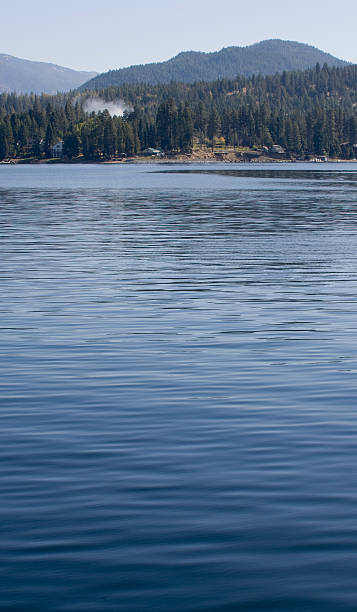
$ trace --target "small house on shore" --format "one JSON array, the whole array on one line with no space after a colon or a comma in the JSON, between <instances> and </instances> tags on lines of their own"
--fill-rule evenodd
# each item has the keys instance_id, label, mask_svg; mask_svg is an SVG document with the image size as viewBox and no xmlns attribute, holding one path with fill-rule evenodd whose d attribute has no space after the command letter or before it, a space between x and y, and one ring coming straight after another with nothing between
<instances>
[{"instance_id":1,"label":"small house on shore","mask_svg":"<svg viewBox=\"0 0 357 612\"><path fill-rule=\"evenodd\" d=\"M271 147L270 151L275 154L280 154L280 155L285 153L285 149L279 145L277 144L273 144Z\"/></svg>"},{"instance_id":2,"label":"small house on shore","mask_svg":"<svg viewBox=\"0 0 357 612\"><path fill-rule=\"evenodd\" d=\"M62 158L63 156L63 140L59 141L51 147L51 156L54 158Z\"/></svg>"},{"instance_id":3,"label":"small house on shore","mask_svg":"<svg viewBox=\"0 0 357 612\"><path fill-rule=\"evenodd\" d=\"M162 151L158 149L155 149L150 147L142 151L142 155L147 156L151 156L158 157L162 155Z\"/></svg>"}]
</instances>

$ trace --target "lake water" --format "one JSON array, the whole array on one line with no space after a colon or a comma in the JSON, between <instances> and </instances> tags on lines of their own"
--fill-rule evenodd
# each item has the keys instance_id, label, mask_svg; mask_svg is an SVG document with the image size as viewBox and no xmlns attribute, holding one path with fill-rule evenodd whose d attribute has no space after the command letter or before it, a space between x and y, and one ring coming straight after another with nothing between
<instances>
[{"instance_id":1,"label":"lake water","mask_svg":"<svg viewBox=\"0 0 357 612\"><path fill-rule=\"evenodd\" d=\"M356 611L357 602L357 164L203 165L108 165L0 166L0 366L1 370L0 449L0 609L8 611L161 611L318 612Z\"/></svg>"}]
</instances>

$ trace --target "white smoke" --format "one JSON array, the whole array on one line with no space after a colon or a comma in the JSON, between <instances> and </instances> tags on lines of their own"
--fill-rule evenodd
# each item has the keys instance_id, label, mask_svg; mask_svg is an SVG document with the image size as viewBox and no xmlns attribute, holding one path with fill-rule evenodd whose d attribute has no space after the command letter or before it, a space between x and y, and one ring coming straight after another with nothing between
<instances>
[{"instance_id":1,"label":"white smoke","mask_svg":"<svg viewBox=\"0 0 357 612\"><path fill-rule=\"evenodd\" d=\"M92 113L93 112L97 113L102 111L107 110L111 116L123 116L124 112L132 112L133 108L122 100L118 99L111 101L106 101L105 99L98 97L88 97L83 102L83 110L88 113Z\"/></svg>"}]
</instances>

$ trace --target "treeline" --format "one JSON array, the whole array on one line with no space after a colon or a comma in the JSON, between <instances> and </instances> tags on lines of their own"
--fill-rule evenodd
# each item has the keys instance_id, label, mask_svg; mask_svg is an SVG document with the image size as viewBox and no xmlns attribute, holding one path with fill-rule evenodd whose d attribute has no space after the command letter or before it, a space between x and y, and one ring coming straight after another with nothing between
<instances>
[{"instance_id":1,"label":"treeline","mask_svg":"<svg viewBox=\"0 0 357 612\"><path fill-rule=\"evenodd\" d=\"M96 92L85 92L80 98L76 92L51 96L17 96L13 94L1 94L0 99L0 159L11 157L51 157L53 145L60 140L64 140L64 155L71 159L81 155L89 159L109 159L119 154L135 155L150 147L172 152L191 152L194 142L213 146L217 141L235 147L269 147L277 143L289 152L302 157L308 154L353 158L357 141L357 66L338 68L318 65L313 69L302 72L286 72L272 76L239 77L235 79L193 84L173 83L153 86L142 84L125 85ZM107 111L88 114L83 111L83 97L94 95L112 101L120 99L133 109L122 117L111 117Z\"/></svg>"}]
</instances>

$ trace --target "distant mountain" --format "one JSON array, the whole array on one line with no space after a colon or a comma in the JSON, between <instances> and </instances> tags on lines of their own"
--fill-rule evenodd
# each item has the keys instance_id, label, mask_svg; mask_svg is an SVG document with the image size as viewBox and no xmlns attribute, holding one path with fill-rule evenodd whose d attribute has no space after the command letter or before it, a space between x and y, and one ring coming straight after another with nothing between
<instances>
[{"instance_id":1,"label":"distant mountain","mask_svg":"<svg viewBox=\"0 0 357 612\"><path fill-rule=\"evenodd\" d=\"M111 71L98 75L83 85L80 89L98 89L130 83L144 82L150 84L166 83L176 81L191 83L197 81L211 81L223 78L233 78L239 74L247 77L260 73L264 75L273 74L278 72L302 70L315 66L319 62L322 66L325 62L330 66L344 66L346 62L307 44L276 39L263 41L246 47L228 47L216 52L208 53L191 51L183 52L168 61L143 65L138 65Z\"/></svg>"},{"instance_id":2,"label":"distant mountain","mask_svg":"<svg viewBox=\"0 0 357 612\"><path fill-rule=\"evenodd\" d=\"M77 88L82 84L97 74L96 72L77 71L49 63L33 61L22 59L5 54L0 54L0 92L35 93L55 93L58 91L66 91Z\"/></svg>"}]
</instances>

